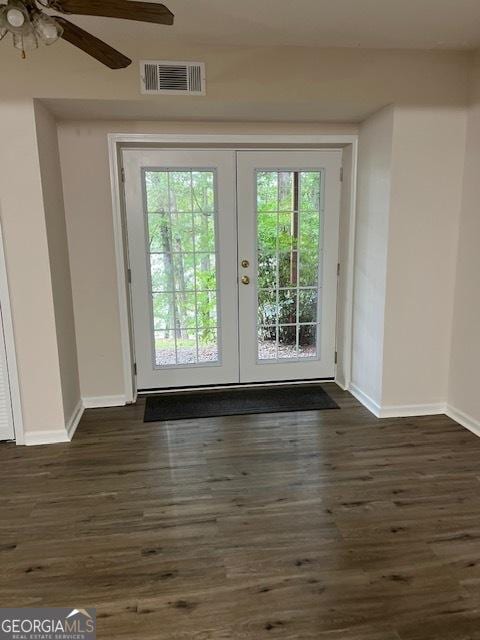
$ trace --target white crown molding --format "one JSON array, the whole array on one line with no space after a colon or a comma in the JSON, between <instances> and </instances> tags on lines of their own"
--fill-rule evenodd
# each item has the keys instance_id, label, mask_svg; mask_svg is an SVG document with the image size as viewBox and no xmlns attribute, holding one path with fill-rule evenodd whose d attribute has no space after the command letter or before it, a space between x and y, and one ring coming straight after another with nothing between
<instances>
[{"instance_id":1,"label":"white crown molding","mask_svg":"<svg viewBox=\"0 0 480 640\"><path fill-rule=\"evenodd\" d=\"M127 404L125 395L117 395L113 396L87 397L83 397L83 406L85 409L98 408L103 408L124 406Z\"/></svg>"},{"instance_id":2,"label":"white crown molding","mask_svg":"<svg viewBox=\"0 0 480 640\"><path fill-rule=\"evenodd\" d=\"M480 438L480 421L460 410L455 408L451 405L447 405L446 415L473 433Z\"/></svg>"}]
</instances>

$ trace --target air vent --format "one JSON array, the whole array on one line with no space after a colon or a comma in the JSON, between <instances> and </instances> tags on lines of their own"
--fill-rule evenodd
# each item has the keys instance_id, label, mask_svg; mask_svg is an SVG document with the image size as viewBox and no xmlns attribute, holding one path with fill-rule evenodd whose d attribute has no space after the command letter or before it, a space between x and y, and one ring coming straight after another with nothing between
<instances>
[{"instance_id":1,"label":"air vent","mask_svg":"<svg viewBox=\"0 0 480 640\"><path fill-rule=\"evenodd\" d=\"M141 75L141 94L160 95L205 95L205 63L189 62L153 61L143 61L140 63Z\"/></svg>"}]
</instances>

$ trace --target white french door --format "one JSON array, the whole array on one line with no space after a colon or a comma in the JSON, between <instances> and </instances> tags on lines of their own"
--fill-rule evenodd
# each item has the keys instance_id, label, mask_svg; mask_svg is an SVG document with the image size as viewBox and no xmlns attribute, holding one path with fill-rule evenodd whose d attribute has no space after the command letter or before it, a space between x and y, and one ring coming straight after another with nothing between
<instances>
[{"instance_id":1,"label":"white french door","mask_svg":"<svg viewBox=\"0 0 480 640\"><path fill-rule=\"evenodd\" d=\"M131 272L131 301L138 389L146 389L238 382L238 309L236 254L235 156L231 151L213 150L123 150L129 263Z\"/></svg>"},{"instance_id":2,"label":"white french door","mask_svg":"<svg viewBox=\"0 0 480 640\"><path fill-rule=\"evenodd\" d=\"M239 300L240 377L243 382L327 378L335 375L335 342L341 153L337 151L274 151L248 152L238 152L237 168L239 265L240 269Z\"/></svg>"},{"instance_id":3,"label":"white french door","mask_svg":"<svg viewBox=\"0 0 480 640\"><path fill-rule=\"evenodd\" d=\"M240 151L212 149L124 149L123 155L130 290L138 389L226 384L230 383L325 378L335 376L335 332L341 151Z\"/></svg>"}]
</instances>

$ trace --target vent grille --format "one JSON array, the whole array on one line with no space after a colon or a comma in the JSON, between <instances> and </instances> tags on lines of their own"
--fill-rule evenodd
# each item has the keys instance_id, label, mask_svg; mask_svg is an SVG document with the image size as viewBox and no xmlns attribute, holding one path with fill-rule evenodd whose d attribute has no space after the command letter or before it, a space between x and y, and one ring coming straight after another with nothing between
<instances>
[{"instance_id":1,"label":"vent grille","mask_svg":"<svg viewBox=\"0 0 480 640\"><path fill-rule=\"evenodd\" d=\"M205 63L189 62L150 61L143 61L140 63L141 71L141 91L143 94L166 95L168 94L173 95L181 94L192 95L205 95Z\"/></svg>"}]
</instances>

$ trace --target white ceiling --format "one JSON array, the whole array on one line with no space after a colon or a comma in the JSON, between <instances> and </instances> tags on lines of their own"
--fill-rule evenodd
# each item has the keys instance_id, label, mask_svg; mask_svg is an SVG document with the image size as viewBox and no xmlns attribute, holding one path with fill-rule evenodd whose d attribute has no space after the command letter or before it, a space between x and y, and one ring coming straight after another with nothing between
<instances>
[{"instance_id":1,"label":"white ceiling","mask_svg":"<svg viewBox=\"0 0 480 640\"><path fill-rule=\"evenodd\" d=\"M177 15L174 27L161 27L126 21L100 18L75 18L76 22L95 29L97 35L104 38L137 35L159 37L164 41L204 45L265 46L305 46L420 49L474 49L480 47L480 0L165 0L164 3Z\"/></svg>"}]
</instances>

